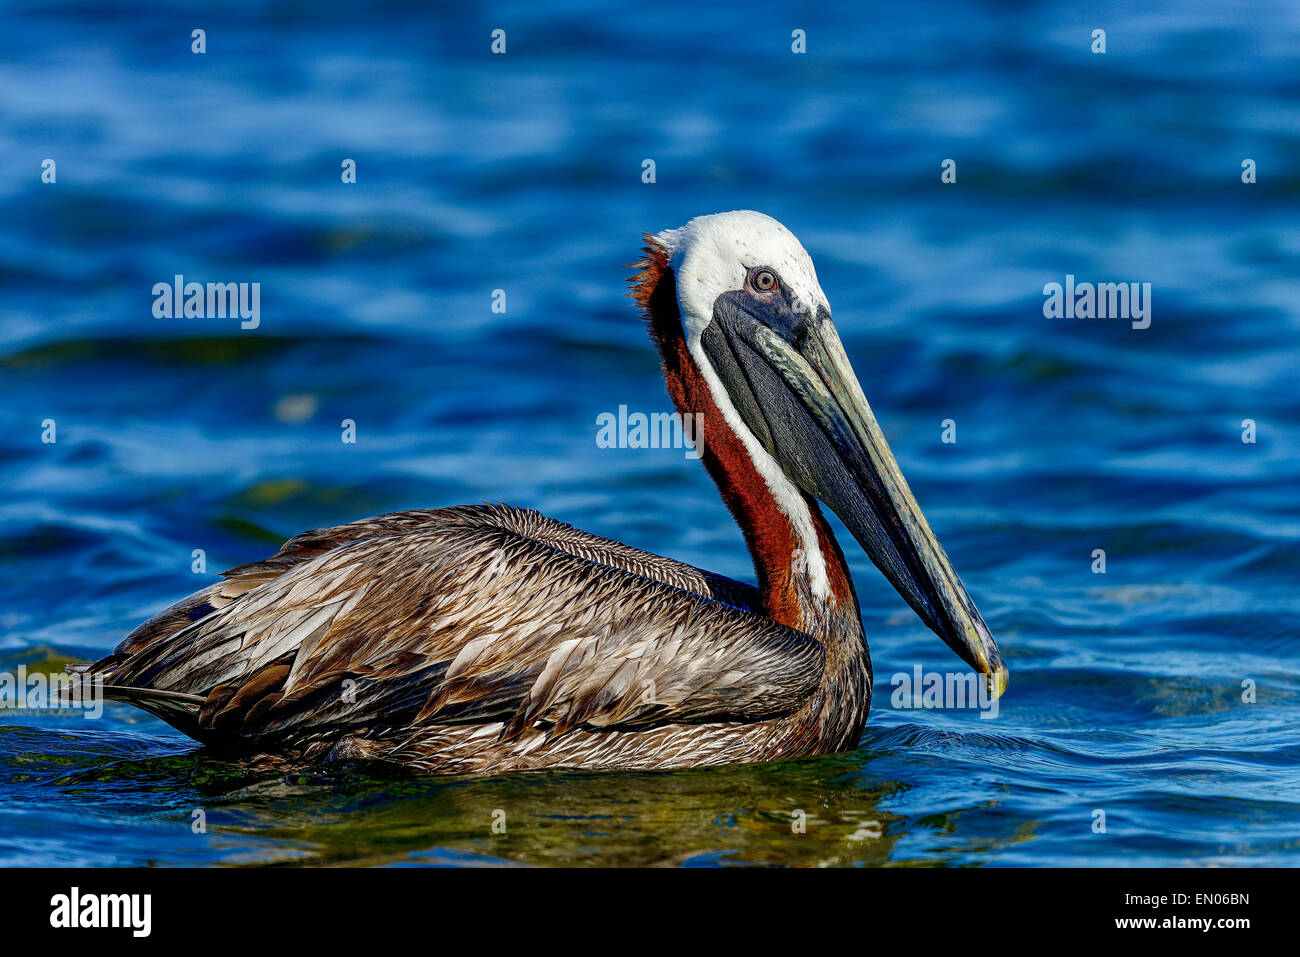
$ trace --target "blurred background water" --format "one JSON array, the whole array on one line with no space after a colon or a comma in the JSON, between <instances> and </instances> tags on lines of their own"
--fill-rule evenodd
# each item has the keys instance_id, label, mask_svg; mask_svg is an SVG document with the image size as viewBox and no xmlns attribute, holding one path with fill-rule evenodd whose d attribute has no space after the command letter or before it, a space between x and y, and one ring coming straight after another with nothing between
<instances>
[{"instance_id":1,"label":"blurred background water","mask_svg":"<svg viewBox=\"0 0 1300 957\"><path fill-rule=\"evenodd\" d=\"M1293 4L1254 4L1237 15L1212 0L1145 4L892 4L583 4L251 3L167 6L46 1L5 5L0 48L0 596L0 667L45 669L103 654L144 617L301 530L401 508L501 499L735 577L753 577L742 542L702 468L677 450L605 450L594 442L600 412L668 409L654 354L622 288L641 235L714 210L758 208L786 222L813 255L849 354L913 489L1001 644L1013 676L999 715L891 708L894 672L961 670L846 538L877 674L877 700L859 750L835 757L719 770L641 775L551 774L457 781L381 779L348 768L288 778L250 776L223 765L159 722L115 704L96 722L74 713L0 712L0 864L486 863L681 864L1300 864L1300 607L1296 465L1300 455L1300 19ZM152 286L179 273L192 280L261 283L261 327L243 331L236 320L154 318ZM1042 287L1065 278L1152 283L1152 322L1044 319ZM495 808L508 811L507 835L488 832ZM507 55L490 54L492 29L506 29ZM808 812L807 834L791 834L792 810ZM957 160L957 184L939 182L944 159ZM191 54L192 29L206 29L207 53ZM806 30L807 54L791 53L791 30ZM357 161L356 185L340 182L343 159ZM1241 183L1244 158L1258 163L1258 183ZM1094 28L1106 29L1106 54L1090 52ZM57 161L57 182L40 182L43 159ZM342 420L356 420L356 444L340 441Z\"/></svg>"}]
</instances>

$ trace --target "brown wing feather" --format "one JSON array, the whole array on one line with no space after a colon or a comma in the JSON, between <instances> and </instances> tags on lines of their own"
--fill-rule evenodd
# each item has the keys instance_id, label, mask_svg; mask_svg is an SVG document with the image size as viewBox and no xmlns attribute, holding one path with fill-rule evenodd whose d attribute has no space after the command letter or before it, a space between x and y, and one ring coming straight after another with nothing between
<instances>
[{"instance_id":1,"label":"brown wing feather","mask_svg":"<svg viewBox=\"0 0 1300 957\"><path fill-rule=\"evenodd\" d=\"M503 722L507 739L539 724L558 736L571 728L646 727L667 723L762 719L792 712L812 693L821 677L825 652L816 640L712 597L745 604L755 598L751 587L584 533L530 511L482 506L400 513L297 536L268 561L231 570L224 585L247 586L238 596L192 621L169 610L155 632L142 627L106 663L107 682L204 696L197 733L269 741L355 730L374 735L428 725Z\"/></svg>"}]
</instances>

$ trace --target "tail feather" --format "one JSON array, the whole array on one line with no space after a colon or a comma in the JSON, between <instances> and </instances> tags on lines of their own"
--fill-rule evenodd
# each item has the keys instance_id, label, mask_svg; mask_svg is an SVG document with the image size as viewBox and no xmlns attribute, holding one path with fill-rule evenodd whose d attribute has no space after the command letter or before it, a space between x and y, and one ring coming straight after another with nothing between
<instances>
[{"instance_id":1,"label":"tail feather","mask_svg":"<svg viewBox=\"0 0 1300 957\"><path fill-rule=\"evenodd\" d=\"M199 726L200 709L205 699L199 696L161 690L126 686L103 685L102 693L106 699L124 702L153 715L190 737L202 741Z\"/></svg>"},{"instance_id":2,"label":"tail feather","mask_svg":"<svg viewBox=\"0 0 1300 957\"><path fill-rule=\"evenodd\" d=\"M68 694L76 694L84 697L97 694L108 700L121 701L154 715L184 733L193 737L198 729L200 709L206 699L201 696L165 690L111 684L106 682L102 673L88 674L88 669L93 665L85 663L75 663L65 666L68 673L82 675L82 680L66 689Z\"/></svg>"},{"instance_id":3,"label":"tail feather","mask_svg":"<svg viewBox=\"0 0 1300 957\"><path fill-rule=\"evenodd\" d=\"M143 701L164 701L173 704L195 709L199 708L206 699L201 696L163 690L125 686L104 685L103 692L105 697L114 700L119 700L134 704Z\"/></svg>"}]
</instances>

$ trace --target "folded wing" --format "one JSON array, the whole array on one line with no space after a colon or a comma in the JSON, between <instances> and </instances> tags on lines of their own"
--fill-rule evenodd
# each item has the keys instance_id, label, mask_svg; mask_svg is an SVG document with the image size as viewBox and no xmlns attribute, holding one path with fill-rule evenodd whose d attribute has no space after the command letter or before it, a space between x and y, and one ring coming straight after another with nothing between
<instances>
[{"instance_id":1,"label":"folded wing","mask_svg":"<svg viewBox=\"0 0 1300 957\"><path fill-rule=\"evenodd\" d=\"M530 511L483 506L400 513L298 536L268 561L232 570L225 580L174 606L131 635L114 655L93 666L109 687L193 696L192 714L177 720L177 698L169 696L167 708L151 708L149 695L116 694L158 714L197 738L269 746L322 734L400 735L426 725L502 723L506 740L536 726L558 736L573 728L645 728L678 723L763 720L790 713L810 697L823 676L824 650L819 641L745 610L756 598L748 586L584 533Z\"/></svg>"}]
</instances>

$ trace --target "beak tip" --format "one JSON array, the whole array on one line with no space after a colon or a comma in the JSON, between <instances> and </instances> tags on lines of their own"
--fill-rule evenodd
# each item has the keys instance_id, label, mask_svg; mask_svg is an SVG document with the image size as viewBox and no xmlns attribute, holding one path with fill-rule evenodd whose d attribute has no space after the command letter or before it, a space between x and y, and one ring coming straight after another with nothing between
<instances>
[{"instance_id":1,"label":"beak tip","mask_svg":"<svg viewBox=\"0 0 1300 957\"><path fill-rule=\"evenodd\" d=\"M1009 672L1005 664L999 661L995 669L985 675L989 691L994 700L1001 698L1007 686L1009 679Z\"/></svg>"}]
</instances>

